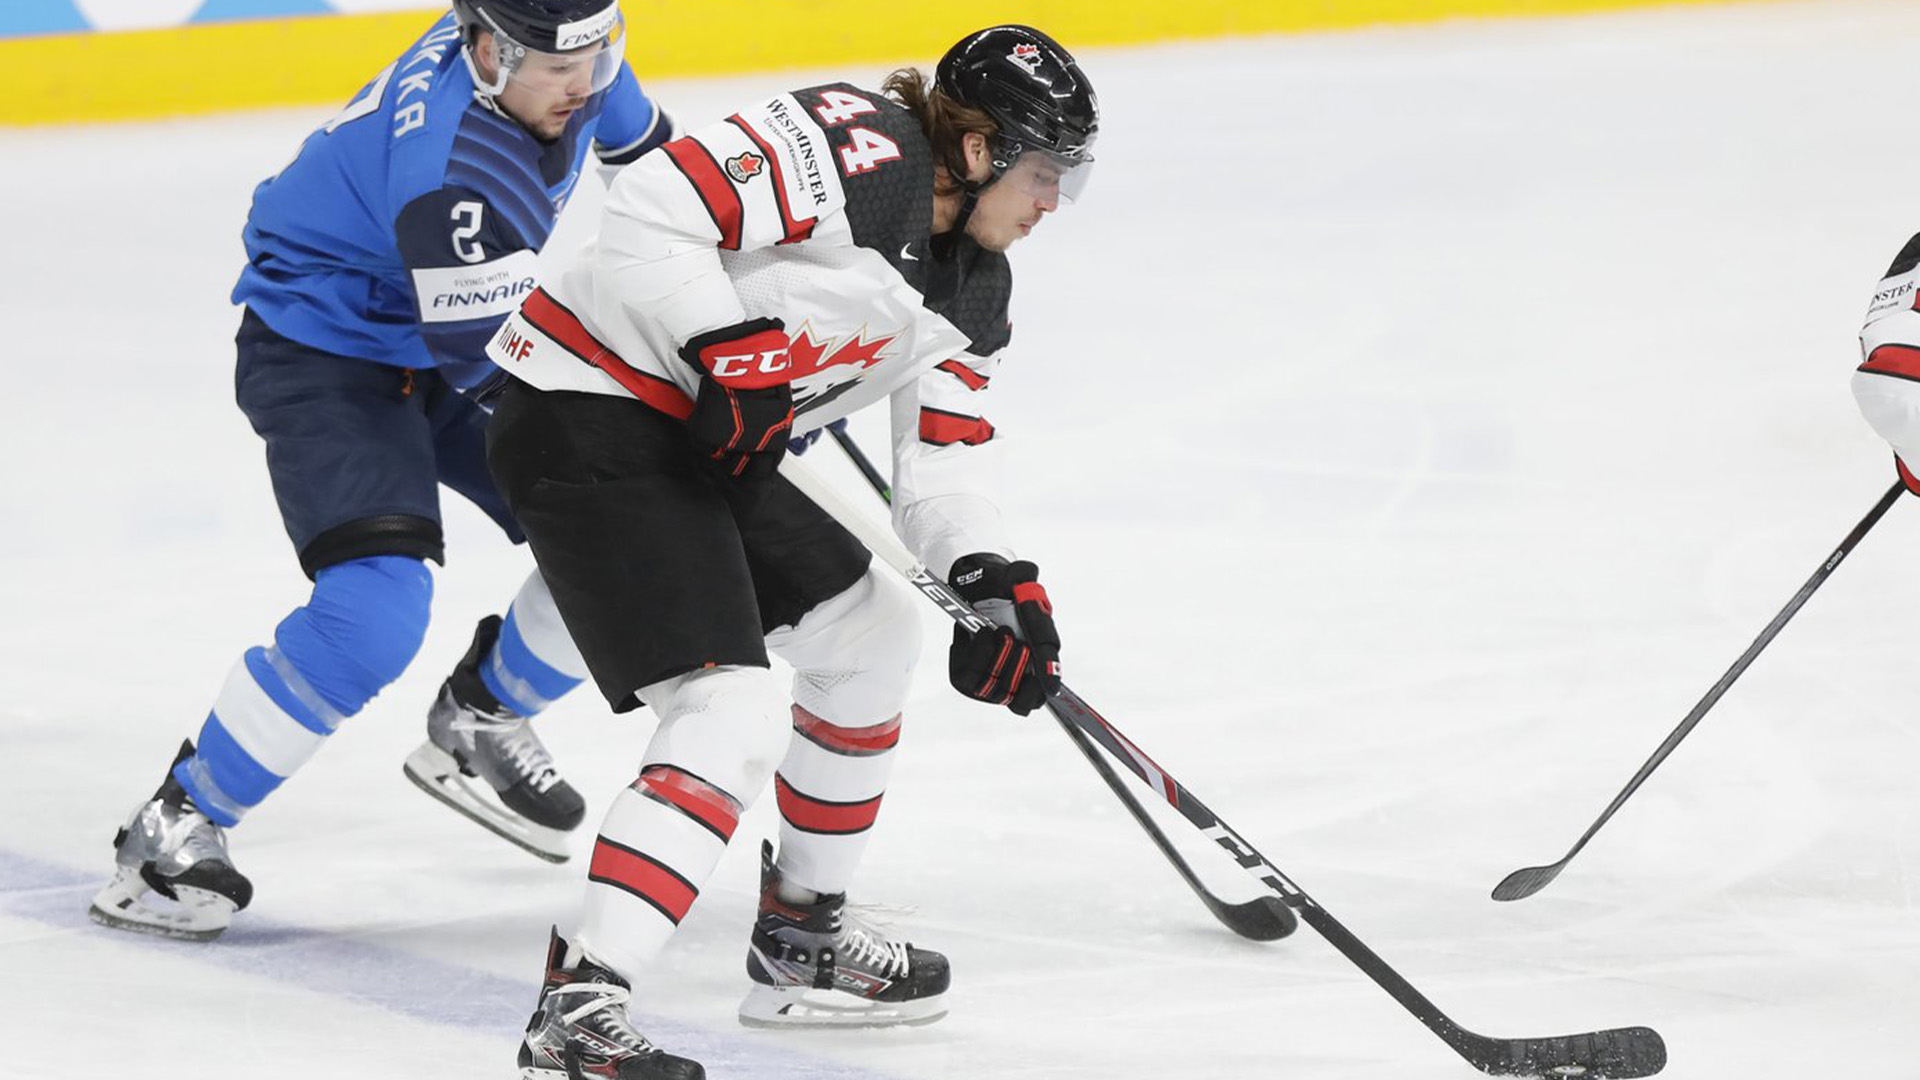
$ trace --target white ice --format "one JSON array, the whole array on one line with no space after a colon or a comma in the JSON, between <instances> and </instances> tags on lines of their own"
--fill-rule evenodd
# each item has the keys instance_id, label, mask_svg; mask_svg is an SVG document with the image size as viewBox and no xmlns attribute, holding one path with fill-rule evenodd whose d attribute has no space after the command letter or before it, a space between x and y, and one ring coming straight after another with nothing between
<instances>
[{"instance_id":1,"label":"white ice","mask_svg":"<svg viewBox=\"0 0 1920 1080\"><path fill-rule=\"evenodd\" d=\"M1920 678L1910 652L1920 625L1920 511L1899 505L1557 884L1517 905L1487 899L1508 870L1556 859L1893 480L1889 454L1858 418L1847 388L1859 318L1881 270L1920 223L1920 143L1911 78L1920 7L1834 0L1085 52L1108 118L1090 195L1017 248L1016 347L1000 381L1009 514L1059 605L1070 683L1464 1026L1515 1037L1647 1023L1665 1033L1680 1080L1920 1076L1911 1038L1920 989ZM109 837L203 717L229 664L306 595L273 508L258 442L231 401L231 285L249 192L327 112L301 110L169 123L0 133L5 351L0 453L0 1076L172 1080L508 1077L551 923L571 918L583 869L541 865L425 800L400 775L431 694L481 615L504 605L528 561L453 499L434 628L416 665L233 836L258 898L216 944L163 943L93 927L83 909L110 866ZM657 1039L705 1059L713 1078L1468 1077L1472 1070L1309 930L1272 946L1233 939L1210 920L1049 722L964 703L944 687L944 626L928 611L929 641L894 787L858 891L918 910L900 924L953 959L952 1017L925 1030L807 1035L749 1033L735 1024L757 843L774 821L764 799L637 1001ZM598 806L628 780L651 728L579 692L540 723L565 769ZM876 69L653 85L683 121L706 121L771 90ZM1256 887L1197 842L1190 854L1233 900ZM849 486L858 480L825 446L814 457ZM855 431L877 449L884 418L861 416Z\"/></svg>"}]
</instances>

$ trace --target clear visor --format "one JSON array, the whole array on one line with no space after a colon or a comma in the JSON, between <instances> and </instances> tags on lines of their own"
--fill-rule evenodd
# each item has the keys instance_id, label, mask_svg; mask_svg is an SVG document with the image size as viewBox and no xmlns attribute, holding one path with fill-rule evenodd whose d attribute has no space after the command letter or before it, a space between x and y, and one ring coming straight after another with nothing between
<instances>
[{"instance_id":1,"label":"clear visor","mask_svg":"<svg viewBox=\"0 0 1920 1080\"><path fill-rule=\"evenodd\" d=\"M1091 153L1070 159L1047 150L1025 150L1000 173L999 182L1011 186L1023 194L1052 209L1063 203L1077 202L1086 188L1094 164Z\"/></svg>"},{"instance_id":2,"label":"clear visor","mask_svg":"<svg viewBox=\"0 0 1920 1080\"><path fill-rule=\"evenodd\" d=\"M508 80L542 95L590 96L612 86L624 58L624 22L618 19L607 37L579 49L555 54L528 48L499 32L492 34L494 67L501 75L497 81L502 87Z\"/></svg>"}]
</instances>

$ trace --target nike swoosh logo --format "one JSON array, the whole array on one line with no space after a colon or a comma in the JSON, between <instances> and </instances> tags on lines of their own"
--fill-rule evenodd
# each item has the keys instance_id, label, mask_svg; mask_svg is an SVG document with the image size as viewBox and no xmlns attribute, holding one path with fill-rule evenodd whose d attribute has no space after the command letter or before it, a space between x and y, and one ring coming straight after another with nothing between
<instances>
[{"instance_id":1,"label":"nike swoosh logo","mask_svg":"<svg viewBox=\"0 0 1920 1080\"><path fill-rule=\"evenodd\" d=\"M912 261L919 261L918 257L911 253L911 243L904 244L900 252L901 260Z\"/></svg>"}]
</instances>

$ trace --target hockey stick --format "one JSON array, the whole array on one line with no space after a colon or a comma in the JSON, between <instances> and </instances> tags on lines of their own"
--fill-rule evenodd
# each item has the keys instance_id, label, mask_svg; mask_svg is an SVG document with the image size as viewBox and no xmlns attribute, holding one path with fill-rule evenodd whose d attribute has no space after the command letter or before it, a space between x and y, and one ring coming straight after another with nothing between
<instances>
[{"instance_id":1,"label":"hockey stick","mask_svg":"<svg viewBox=\"0 0 1920 1080\"><path fill-rule=\"evenodd\" d=\"M1269 889L1357 967L1467 1061L1485 1073L1507 1076L1591 1077L1595 1080L1629 1080L1658 1073L1666 1063L1665 1045L1658 1033L1647 1027L1621 1028L1550 1038L1498 1039L1480 1035L1459 1026L1187 790L1064 685L1053 697L1054 715L1110 752L1202 834L1224 848L1249 875ZM790 457L781 467L783 474L961 626L977 630L992 626L944 582L933 577L889 530L860 514L840 493Z\"/></svg>"},{"instance_id":2,"label":"hockey stick","mask_svg":"<svg viewBox=\"0 0 1920 1080\"><path fill-rule=\"evenodd\" d=\"M1067 735L1189 887L1218 921L1237 935L1257 941L1271 941L1286 937L1297 929L1298 922L1291 910L1274 897L1264 896L1242 903L1228 903L1206 887L1109 763L1088 738L1063 717L1050 700L1049 708ZM883 501L891 504L891 492L881 473L842 426L828 428L831 434Z\"/></svg>"},{"instance_id":3,"label":"hockey stick","mask_svg":"<svg viewBox=\"0 0 1920 1080\"><path fill-rule=\"evenodd\" d=\"M1529 897L1550 884L1601 828L1705 716L1713 706L1905 491L1904 482L1895 482L1718 681L1710 689L1660 745L1589 828L1559 861L1545 866L1524 867L1509 874L1491 891L1494 901L1511 901Z\"/></svg>"}]
</instances>

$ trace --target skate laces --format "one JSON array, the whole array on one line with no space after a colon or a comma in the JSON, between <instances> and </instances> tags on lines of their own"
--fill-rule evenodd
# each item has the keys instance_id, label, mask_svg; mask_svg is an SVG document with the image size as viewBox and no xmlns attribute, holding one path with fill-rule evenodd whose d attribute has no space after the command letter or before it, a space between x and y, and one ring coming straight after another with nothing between
<instances>
[{"instance_id":1,"label":"skate laces","mask_svg":"<svg viewBox=\"0 0 1920 1080\"><path fill-rule=\"evenodd\" d=\"M526 779L537 791L545 792L560 780L550 754L533 731L530 721L523 717L501 717L463 708L462 714L451 722L450 729L471 732L475 735L476 750L482 747L481 736L486 736L485 748L490 756L509 765L515 774Z\"/></svg>"},{"instance_id":2,"label":"skate laces","mask_svg":"<svg viewBox=\"0 0 1920 1080\"><path fill-rule=\"evenodd\" d=\"M842 959L872 967L886 974L904 974L909 968L908 943L893 938L882 929L890 923L881 915L898 913L907 909L878 905L845 905L840 913L841 931L836 946Z\"/></svg>"},{"instance_id":3,"label":"skate laces","mask_svg":"<svg viewBox=\"0 0 1920 1080\"><path fill-rule=\"evenodd\" d=\"M649 1052L655 1048L633 1028L624 1014L624 1008L630 997L628 989L613 984L596 982L574 982L551 987L547 991L550 996L568 995L588 997L587 1001L561 1014L561 1023L571 1026L594 1014L606 1012L592 1028L595 1033L636 1051Z\"/></svg>"}]
</instances>

